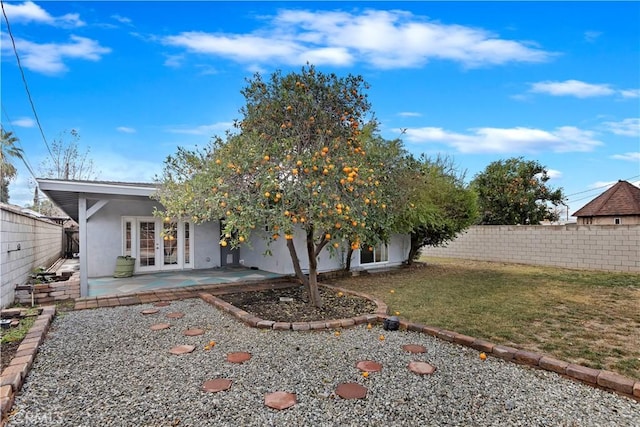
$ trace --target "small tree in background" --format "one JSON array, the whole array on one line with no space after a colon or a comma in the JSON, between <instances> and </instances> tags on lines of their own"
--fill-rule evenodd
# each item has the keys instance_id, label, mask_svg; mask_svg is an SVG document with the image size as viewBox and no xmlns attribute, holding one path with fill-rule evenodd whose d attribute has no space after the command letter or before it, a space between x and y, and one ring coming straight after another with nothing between
<instances>
[{"instance_id":1,"label":"small tree in background","mask_svg":"<svg viewBox=\"0 0 640 427\"><path fill-rule=\"evenodd\" d=\"M397 212L395 229L399 232L410 232L411 242L407 263L410 264L419 257L421 248L425 246L440 246L454 239L456 235L474 223L477 216L477 205L476 194L464 182L464 174L458 171L452 159L440 157L433 159L423 156L417 159L410 155L406 161L407 168L402 172L399 182L399 187L405 189L400 195L405 208Z\"/></svg>"},{"instance_id":2,"label":"small tree in background","mask_svg":"<svg viewBox=\"0 0 640 427\"><path fill-rule=\"evenodd\" d=\"M375 136L375 122L368 117L370 106L364 91L368 87L360 76L349 75L343 78L319 72L312 66L306 66L301 72L284 75L278 70L266 81L257 73L242 91L247 104L240 110L243 118L235 124L236 133L227 135L225 140L218 138L205 150L180 150L166 160L158 198L165 208L161 215L172 217L190 217L195 223L225 219L220 245L235 247L247 241L251 232L269 227L268 241L285 240L297 278L307 287L310 304L318 307L322 305L317 282L317 259L325 247L334 252L346 241L354 250L364 244L375 244L387 237L393 221L390 205L388 161L377 153L385 150L386 141ZM301 248L293 241L296 230L304 233L304 243ZM302 255L308 262L308 276L303 273L300 261Z\"/></svg>"},{"instance_id":3,"label":"small tree in background","mask_svg":"<svg viewBox=\"0 0 640 427\"><path fill-rule=\"evenodd\" d=\"M559 219L558 211L553 208L564 203L565 198L561 189L553 189L546 184L550 178L547 169L536 161L525 161L522 157L506 159L490 163L484 171L476 175L472 182L472 186L478 195L480 218L480 224L497 225L515 225L538 224L544 220L555 221Z\"/></svg>"},{"instance_id":4,"label":"small tree in background","mask_svg":"<svg viewBox=\"0 0 640 427\"><path fill-rule=\"evenodd\" d=\"M19 140L11 131L6 132L3 127L0 130L0 202L8 203L9 199L9 194L8 187L10 183L17 176L17 170L15 166L11 161L12 158L18 159L22 159L23 153L22 149L16 146L16 144Z\"/></svg>"},{"instance_id":5,"label":"small tree in background","mask_svg":"<svg viewBox=\"0 0 640 427\"><path fill-rule=\"evenodd\" d=\"M58 139L53 140L51 147L51 157L47 157L41 164L40 169L41 176L45 178L49 178L71 180L94 180L98 178L99 172L95 171L93 160L89 157L90 147L81 153L79 144L80 136L77 130L73 129L70 132L63 131ZM67 140L67 135L70 135L71 139Z\"/></svg>"}]
</instances>

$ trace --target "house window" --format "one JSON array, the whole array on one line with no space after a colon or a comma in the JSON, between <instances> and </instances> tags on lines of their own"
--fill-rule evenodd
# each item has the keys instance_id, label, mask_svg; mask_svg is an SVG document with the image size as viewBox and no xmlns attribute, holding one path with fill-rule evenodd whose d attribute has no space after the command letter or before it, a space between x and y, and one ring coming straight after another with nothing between
<instances>
[{"instance_id":1,"label":"house window","mask_svg":"<svg viewBox=\"0 0 640 427\"><path fill-rule=\"evenodd\" d=\"M360 251L360 264L381 263L388 262L388 246L384 243L380 243L374 246L363 246Z\"/></svg>"},{"instance_id":2,"label":"house window","mask_svg":"<svg viewBox=\"0 0 640 427\"><path fill-rule=\"evenodd\" d=\"M186 222L188 223L184 223L184 264L186 265L190 264L190 223Z\"/></svg>"},{"instance_id":3,"label":"house window","mask_svg":"<svg viewBox=\"0 0 640 427\"><path fill-rule=\"evenodd\" d=\"M614 224L616 225L620 225L621 223L621 219L619 218L615 218L614 220Z\"/></svg>"},{"instance_id":4,"label":"house window","mask_svg":"<svg viewBox=\"0 0 640 427\"><path fill-rule=\"evenodd\" d=\"M132 224L130 221L126 221L125 224L125 234L124 255L127 256L131 256L132 254Z\"/></svg>"},{"instance_id":5,"label":"house window","mask_svg":"<svg viewBox=\"0 0 640 427\"><path fill-rule=\"evenodd\" d=\"M593 217L586 217L584 218L583 219L583 224L588 225L592 224L593 222Z\"/></svg>"}]
</instances>

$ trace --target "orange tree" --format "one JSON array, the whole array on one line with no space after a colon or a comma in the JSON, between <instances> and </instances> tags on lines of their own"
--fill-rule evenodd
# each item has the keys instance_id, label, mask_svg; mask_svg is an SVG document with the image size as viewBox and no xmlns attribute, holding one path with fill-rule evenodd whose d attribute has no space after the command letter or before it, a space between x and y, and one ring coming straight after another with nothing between
<instances>
[{"instance_id":1,"label":"orange tree","mask_svg":"<svg viewBox=\"0 0 640 427\"><path fill-rule=\"evenodd\" d=\"M376 123L370 116L370 106L365 91L368 87L361 76L340 77L319 72L312 66L306 66L298 73L283 74L278 70L266 81L257 73L242 91L247 103L240 110L242 118L234 123L235 130L223 138L217 138L204 150L180 150L167 159L157 197L166 210L159 215L174 217L189 217L195 222L224 220L220 245L234 247L248 243L251 233L268 226L268 244L284 238L297 277L307 288L310 303L318 307L322 305L317 283L317 259L324 249L336 256L344 243L353 249L369 246L386 239L393 223L390 190L394 188L388 159L380 154L388 143L375 135ZM296 243L294 237L297 233L304 234L304 244ZM306 258L309 274L304 274L300 261Z\"/></svg>"}]
</instances>

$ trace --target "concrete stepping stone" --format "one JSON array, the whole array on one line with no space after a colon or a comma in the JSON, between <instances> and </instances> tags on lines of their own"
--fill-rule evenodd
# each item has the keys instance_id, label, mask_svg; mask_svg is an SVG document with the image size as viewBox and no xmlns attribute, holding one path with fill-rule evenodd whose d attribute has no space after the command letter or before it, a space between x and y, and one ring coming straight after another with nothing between
<instances>
[{"instance_id":1,"label":"concrete stepping stone","mask_svg":"<svg viewBox=\"0 0 640 427\"><path fill-rule=\"evenodd\" d=\"M161 301L153 304L155 308L156 307L165 307L170 305L170 302L165 301Z\"/></svg>"},{"instance_id":2,"label":"concrete stepping stone","mask_svg":"<svg viewBox=\"0 0 640 427\"><path fill-rule=\"evenodd\" d=\"M344 399L361 399L366 397L367 392L366 388L357 383L340 383L336 389L336 394Z\"/></svg>"},{"instance_id":3,"label":"concrete stepping stone","mask_svg":"<svg viewBox=\"0 0 640 427\"><path fill-rule=\"evenodd\" d=\"M296 395L292 393L282 392L281 391L268 394L265 397L265 404L266 406L274 409L281 410L289 408L297 403Z\"/></svg>"},{"instance_id":4,"label":"concrete stepping stone","mask_svg":"<svg viewBox=\"0 0 640 427\"><path fill-rule=\"evenodd\" d=\"M150 329L154 331L157 331L165 329L170 328L171 325L167 323L159 323L157 324L151 325Z\"/></svg>"},{"instance_id":5,"label":"concrete stepping stone","mask_svg":"<svg viewBox=\"0 0 640 427\"><path fill-rule=\"evenodd\" d=\"M359 370L366 372L377 372L381 371L383 366L379 363L374 361L366 360L362 361L359 361L356 366Z\"/></svg>"},{"instance_id":6,"label":"concrete stepping stone","mask_svg":"<svg viewBox=\"0 0 640 427\"><path fill-rule=\"evenodd\" d=\"M220 378L222 379L217 379L205 381L202 386L202 390L206 392L218 392L227 390L231 387L232 381L228 379L224 379Z\"/></svg>"},{"instance_id":7,"label":"concrete stepping stone","mask_svg":"<svg viewBox=\"0 0 640 427\"><path fill-rule=\"evenodd\" d=\"M146 309L141 311L141 314L146 315L155 314L159 312L159 309L155 308L149 308L151 309Z\"/></svg>"},{"instance_id":8,"label":"concrete stepping stone","mask_svg":"<svg viewBox=\"0 0 640 427\"><path fill-rule=\"evenodd\" d=\"M205 331L202 329L197 328L193 328L193 329L184 330L183 335L188 336L196 336L203 335Z\"/></svg>"},{"instance_id":9,"label":"concrete stepping stone","mask_svg":"<svg viewBox=\"0 0 640 427\"><path fill-rule=\"evenodd\" d=\"M180 345L170 349L169 352L175 355L179 355L186 354L190 353L194 351L196 347L192 345Z\"/></svg>"},{"instance_id":10,"label":"concrete stepping stone","mask_svg":"<svg viewBox=\"0 0 640 427\"><path fill-rule=\"evenodd\" d=\"M426 348L424 346L415 344L406 344L408 345L403 345L402 348L406 351L410 353L418 354L419 353L424 353L426 352Z\"/></svg>"},{"instance_id":11,"label":"concrete stepping stone","mask_svg":"<svg viewBox=\"0 0 640 427\"><path fill-rule=\"evenodd\" d=\"M425 362L414 361L409 363L408 368L413 372L417 374L424 375L429 375L434 373L436 369L435 367Z\"/></svg>"},{"instance_id":12,"label":"concrete stepping stone","mask_svg":"<svg viewBox=\"0 0 640 427\"><path fill-rule=\"evenodd\" d=\"M243 363L248 360L251 359L251 354L246 352L232 352L234 353L229 353L227 356L227 361L233 363Z\"/></svg>"},{"instance_id":13,"label":"concrete stepping stone","mask_svg":"<svg viewBox=\"0 0 640 427\"><path fill-rule=\"evenodd\" d=\"M183 317L184 317L185 314L181 312L171 312L167 314L166 317L170 319L179 319Z\"/></svg>"}]
</instances>

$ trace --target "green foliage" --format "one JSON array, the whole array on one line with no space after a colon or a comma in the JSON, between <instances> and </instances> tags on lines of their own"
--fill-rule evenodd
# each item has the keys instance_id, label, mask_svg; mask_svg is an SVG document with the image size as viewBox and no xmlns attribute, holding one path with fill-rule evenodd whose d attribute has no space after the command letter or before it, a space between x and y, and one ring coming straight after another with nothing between
<instances>
[{"instance_id":1,"label":"green foliage","mask_svg":"<svg viewBox=\"0 0 640 427\"><path fill-rule=\"evenodd\" d=\"M0 202L8 203L9 199L8 187L10 182L17 176L17 170L15 166L11 161L11 158L22 159L23 154L23 150L15 145L20 140L12 134L14 132L6 132L3 127L0 130Z\"/></svg>"},{"instance_id":2,"label":"green foliage","mask_svg":"<svg viewBox=\"0 0 640 427\"><path fill-rule=\"evenodd\" d=\"M276 71L267 82L257 73L242 91L247 103L240 111L244 117L235 123L235 132L227 135L226 139L217 138L204 150L180 150L166 160L158 198L166 210L159 215L171 217L190 217L195 223L225 218L220 245L234 247L247 242L251 233L267 224L272 233L266 238L270 242L285 238L298 278L309 287L311 293L317 293L316 278L317 257L326 246L335 251L346 241L357 249L362 243L372 244L384 239L393 222L389 181L394 176L388 171L395 166L386 154L393 146L377 136L375 122L368 117L370 106L364 93L367 86L360 76L339 77L319 72L312 66L307 66L299 73L282 74ZM300 229L306 237L305 251L309 262L309 277L301 273L298 252L292 237ZM312 304L322 304L311 295Z\"/></svg>"},{"instance_id":3,"label":"green foliage","mask_svg":"<svg viewBox=\"0 0 640 427\"><path fill-rule=\"evenodd\" d=\"M420 248L424 246L436 246L444 244L453 239L457 234L473 224L477 216L476 194L464 184L464 174L459 173L455 165L451 159L438 157L433 160L422 155L418 160L410 156L406 160L406 164L400 180L403 189L404 205L402 211L398 213L396 221L396 229L400 232L409 232L411 236L411 244L408 262L410 263L418 257Z\"/></svg>"},{"instance_id":4,"label":"green foliage","mask_svg":"<svg viewBox=\"0 0 640 427\"><path fill-rule=\"evenodd\" d=\"M489 164L485 170L475 176L472 185L478 195L480 218L480 223L494 225L538 224L544 220L556 221L560 215L551 209L551 205L555 207L564 203L565 198L561 189L552 189L546 183L550 179L547 169L536 161L526 161L521 157L496 161Z\"/></svg>"}]
</instances>

